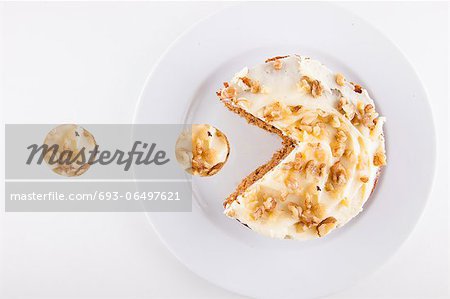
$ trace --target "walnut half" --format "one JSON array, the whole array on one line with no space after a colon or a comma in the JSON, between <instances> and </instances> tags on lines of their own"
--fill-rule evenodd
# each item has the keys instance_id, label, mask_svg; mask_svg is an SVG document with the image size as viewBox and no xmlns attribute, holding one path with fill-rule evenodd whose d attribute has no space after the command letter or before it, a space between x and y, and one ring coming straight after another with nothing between
<instances>
[{"instance_id":1,"label":"walnut half","mask_svg":"<svg viewBox=\"0 0 450 299\"><path fill-rule=\"evenodd\" d=\"M340 162L341 161L337 161L337 162L332 165L334 166L331 166L328 180L331 184L333 188L337 188L337 187L345 185L347 181L347 174L346 170Z\"/></svg>"},{"instance_id":2,"label":"walnut half","mask_svg":"<svg viewBox=\"0 0 450 299\"><path fill-rule=\"evenodd\" d=\"M252 79L248 77L241 77L240 80L246 85L250 88L251 93L258 93L261 91L261 87L258 81Z\"/></svg>"},{"instance_id":3,"label":"walnut half","mask_svg":"<svg viewBox=\"0 0 450 299\"><path fill-rule=\"evenodd\" d=\"M380 151L378 152L376 152L373 159L373 164L376 166L382 166L386 165L386 157L384 153Z\"/></svg>"},{"instance_id":4,"label":"walnut half","mask_svg":"<svg viewBox=\"0 0 450 299\"><path fill-rule=\"evenodd\" d=\"M340 86L344 86L345 82L345 78L341 73L337 73L335 79L336 83Z\"/></svg>"},{"instance_id":5,"label":"walnut half","mask_svg":"<svg viewBox=\"0 0 450 299\"><path fill-rule=\"evenodd\" d=\"M329 233L331 230L335 228L337 220L333 217L327 217L318 224L316 228L319 237L322 237Z\"/></svg>"},{"instance_id":6,"label":"walnut half","mask_svg":"<svg viewBox=\"0 0 450 299\"><path fill-rule=\"evenodd\" d=\"M323 87L321 83L317 80L311 79L310 77L306 76L302 76L300 81L300 85L302 89L309 93L315 98L316 98L321 96L323 92Z\"/></svg>"}]
</instances>

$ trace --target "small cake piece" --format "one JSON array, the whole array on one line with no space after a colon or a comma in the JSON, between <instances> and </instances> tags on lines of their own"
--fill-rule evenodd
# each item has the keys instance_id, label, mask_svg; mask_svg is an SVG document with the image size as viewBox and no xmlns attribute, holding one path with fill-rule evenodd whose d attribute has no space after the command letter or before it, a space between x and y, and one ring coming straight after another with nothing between
<instances>
[{"instance_id":1,"label":"small cake piece","mask_svg":"<svg viewBox=\"0 0 450 299\"><path fill-rule=\"evenodd\" d=\"M73 124L63 124L65 125L60 125L51 130L45 137L44 144L48 146L48 150L43 158L53 171L59 175L71 177L75 176L79 176L87 171L90 167L92 161L85 161L80 152L89 157L89 152L95 150L96 146L96 142L92 134L80 126Z\"/></svg>"},{"instance_id":2,"label":"small cake piece","mask_svg":"<svg viewBox=\"0 0 450 299\"><path fill-rule=\"evenodd\" d=\"M185 171L193 175L206 176L211 176L217 173L227 161L229 154L229 144L225 135L219 129L207 124L194 124L187 129L186 131L181 133L176 144L176 158Z\"/></svg>"},{"instance_id":3,"label":"small cake piece","mask_svg":"<svg viewBox=\"0 0 450 299\"><path fill-rule=\"evenodd\" d=\"M283 148L276 152L268 163L260 167L244 179L224 203L226 215L239 221L258 233L271 237L302 240L323 237L336 228L342 226L359 213L375 187L382 166L386 164L385 145L382 128L385 120L376 112L374 103L364 88L348 81L342 74L333 72L317 61L306 57L293 55L274 57L262 64L250 69L246 67L235 75L217 94L228 109L247 119L251 123L280 136L283 140Z\"/></svg>"}]
</instances>

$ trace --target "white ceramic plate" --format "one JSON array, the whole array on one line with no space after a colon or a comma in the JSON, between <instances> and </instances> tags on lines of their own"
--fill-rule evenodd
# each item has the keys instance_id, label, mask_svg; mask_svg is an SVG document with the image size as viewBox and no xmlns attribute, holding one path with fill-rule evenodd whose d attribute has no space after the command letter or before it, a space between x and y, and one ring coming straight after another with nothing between
<instances>
[{"instance_id":1,"label":"white ceramic plate","mask_svg":"<svg viewBox=\"0 0 450 299\"><path fill-rule=\"evenodd\" d=\"M209 123L219 128L228 136L231 146L231 155L223 170L212 178L195 178L193 184L195 191L192 213L148 213L151 223L171 252L184 264L200 276L231 291L258 298L311 298L333 293L348 286L376 269L396 251L412 230L425 205L433 178L435 161L435 141L432 117L425 92L416 74L400 52L386 37L359 18L334 5L325 3L256 3L230 7L201 22L178 39L166 53L147 80L136 114L136 123ZM365 206L365 210L348 224L322 239L304 242L289 240L274 240L258 235L237 222L222 215L222 202L244 176L269 159L273 151L280 147L280 140L260 129L246 124L244 120L225 109L214 92L237 71L244 66L260 63L269 57L295 53L309 56L318 60L368 89L371 96L375 99L378 111L388 119L385 128L388 161L375 192Z\"/></svg>"}]
</instances>

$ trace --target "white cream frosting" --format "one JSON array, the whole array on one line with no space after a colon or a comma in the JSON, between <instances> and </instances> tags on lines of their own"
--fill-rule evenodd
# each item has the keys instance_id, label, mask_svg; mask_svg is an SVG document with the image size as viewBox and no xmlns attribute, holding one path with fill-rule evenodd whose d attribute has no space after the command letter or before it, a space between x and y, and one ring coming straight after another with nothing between
<instances>
[{"instance_id":1,"label":"white cream frosting","mask_svg":"<svg viewBox=\"0 0 450 299\"><path fill-rule=\"evenodd\" d=\"M364 88L360 93L355 91L355 86L342 78L337 81L337 75L317 61L302 56L289 56L264 63L253 68L245 68L236 74L229 84L220 92L222 100L242 109L267 123L271 124L296 143L295 149L276 166L249 187L234 200L226 205L225 213L230 217L237 219L259 233L278 238L308 239L319 237L318 230L323 228L321 237L336 227L340 227L358 214L369 197L376 182L380 168L385 162L382 126L384 121L375 111L375 105ZM306 168L309 160L310 164L321 168L320 174L310 174ZM333 181L333 174L345 173L345 183ZM299 206L303 216L297 217L297 212L291 209ZM292 161L297 161L298 169L291 169ZM312 225L305 225L305 220L308 224L312 216ZM312 208L308 208L308 202L312 203ZM322 223L332 223L321 227Z\"/></svg>"}]
</instances>

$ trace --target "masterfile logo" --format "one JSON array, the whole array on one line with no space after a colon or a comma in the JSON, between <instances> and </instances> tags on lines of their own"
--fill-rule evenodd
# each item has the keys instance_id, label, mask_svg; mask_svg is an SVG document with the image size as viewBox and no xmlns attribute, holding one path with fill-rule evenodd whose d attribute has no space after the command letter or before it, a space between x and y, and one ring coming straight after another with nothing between
<instances>
[{"instance_id":1,"label":"masterfile logo","mask_svg":"<svg viewBox=\"0 0 450 299\"><path fill-rule=\"evenodd\" d=\"M112 151L107 149L101 150L94 137L89 131L80 126L72 124L64 124L53 128L47 135L42 145L32 144L27 147L29 154L26 164L29 165L33 163L41 165L44 160L56 174L70 177L81 175L87 171L92 165L97 164L102 166L114 163L118 165L122 165L124 171L129 171L133 164L140 165L153 165L157 166L167 164L170 160L167 156L166 151L157 149L157 144L140 141L134 141L130 150L126 150L116 149Z\"/></svg>"}]
</instances>

